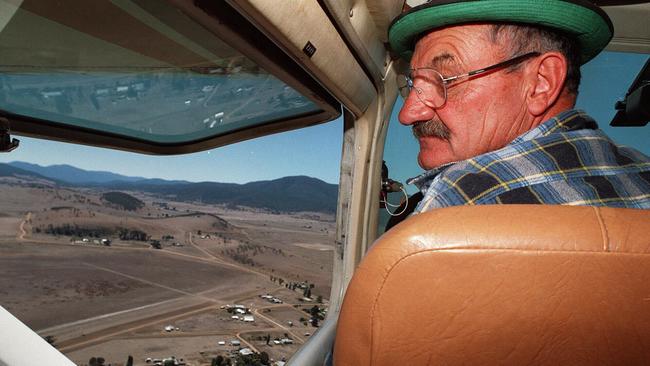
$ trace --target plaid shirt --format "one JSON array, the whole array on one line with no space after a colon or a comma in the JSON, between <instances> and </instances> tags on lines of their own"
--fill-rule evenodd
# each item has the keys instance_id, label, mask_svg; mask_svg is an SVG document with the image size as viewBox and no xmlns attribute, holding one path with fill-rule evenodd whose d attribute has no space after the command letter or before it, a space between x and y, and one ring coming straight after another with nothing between
<instances>
[{"instance_id":1,"label":"plaid shirt","mask_svg":"<svg viewBox=\"0 0 650 366\"><path fill-rule=\"evenodd\" d=\"M650 158L633 149L615 145L597 126L596 122L582 111L570 110L562 113L520 136L502 149L486 153L464 161L452 163L429 171L408 181L420 189L424 197L415 210L419 212L447 206L485 204L550 204L587 205L638 208L650 208Z\"/></svg>"}]
</instances>

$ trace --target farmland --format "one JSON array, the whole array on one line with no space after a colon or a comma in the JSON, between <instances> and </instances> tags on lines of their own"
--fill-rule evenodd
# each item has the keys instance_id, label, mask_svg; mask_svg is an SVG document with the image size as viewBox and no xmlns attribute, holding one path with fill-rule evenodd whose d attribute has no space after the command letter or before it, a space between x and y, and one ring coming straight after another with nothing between
<instances>
[{"instance_id":1,"label":"farmland","mask_svg":"<svg viewBox=\"0 0 650 366\"><path fill-rule=\"evenodd\" d=\"M289 357L316 329L305 319L310 317L300 308L307 289L314 305L318 296L325 304L319 305L324 310L330 291L334 235L333 215L309 213L273 213L258 209L203 204L195 202L176 202L133 189L118 196L120 202L128 202L128 210L115 204L115 193L109 203L102 189L61 187L53 184L11 177L0 180L0 304L41 335L51 340L57 348L78 364L87 364L91 357L101 357L113 365L123 365L131 354L135 365L145 365L145 359L175 356L189 365L209 365L214 356L233 357L243 348L266 353L275 360ZM231 308L235 304L242 304L255 321L243 321ZM291 338L292 344L279 344L263 339L267 336L273 339ZM259 296L266 294L282 301L275 304Z\"/></svg>"}]
</instances>

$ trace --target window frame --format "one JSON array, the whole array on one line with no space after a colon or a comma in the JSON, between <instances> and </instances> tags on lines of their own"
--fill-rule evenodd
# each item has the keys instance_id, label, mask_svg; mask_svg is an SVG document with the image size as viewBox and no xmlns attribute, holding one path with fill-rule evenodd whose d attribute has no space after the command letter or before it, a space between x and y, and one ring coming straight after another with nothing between
<instances>
[{"instance_id":1,"label":"window frame","mask_svg":"<svg viewBox=\"0 0 650 366\"><path fill-rule=\"evenodd\" d=\"M341 104L306 71L235 9L225 2L203 1L190 2L177 2L173 4L207 30L216 34L226 43L256 63L272 75L305 96L319 107L320 111L277 120L271 120L254 126L246 127L191 141L176 143L159 143L118 134L14 114L0 109L0 120L8 124L12 133L25 136L129 151L148 154L161 155L183 154L206 150L262 136L296 129L330 121L341 115Z\"/></svg>"}]
</instances>

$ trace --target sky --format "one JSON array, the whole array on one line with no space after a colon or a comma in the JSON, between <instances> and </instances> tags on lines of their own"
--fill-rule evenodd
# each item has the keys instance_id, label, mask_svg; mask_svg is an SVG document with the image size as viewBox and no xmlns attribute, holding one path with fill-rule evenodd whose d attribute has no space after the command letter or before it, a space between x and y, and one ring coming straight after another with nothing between
<instances>
[{"instance_id":1,"label":"sky","mask_svg":"<svg viewBox=\"0 0 650 366\"><path fill-rule=\"evenodd\" d=\"M21 142L19 148L10 153L0 153L0 162L24 161L45 166L60 164L66 164L87 170L108 171L123 175L197 182L206 181L237 183L274 179L286 176L305 175L317 178L329 183L338 184L339 168L342 145L343 126L341 118L321 125L258 138L206 151L189 154L169 156L152 156L103 148L91 147L17 136Z\"/></svg>"},{"instance_id":2,"label":"sky","mask_svg":"<svg viewBox=\"0 0 650 366\"><path fill-rule=\"evenodd\" d=\"M329 183L338 184L343 130L341 118L331 122L303 129L263 137L203 152L173 156L153 156L22 137L20 147L12 153L0 153L0 162L24 161L41 165L69 164L83 169L108 171L129 176L139 176L147 178L178 179L196 182L207 181L243 183L295 175L305 175L317 178ZM647 55L606 52L582 68L583 77L578 105L597 119L601 128L617 142L634 147L650 156L650 126L638 128L610 128L609 123L614 113L613 106L616 100L622 98L636 75L647 59ZM396 117L403 101L398 98L390 121L385 156L392 178L403 182L408 178L418 175L421 171L416 161L418 146L409 129L399 124ZM410 186L409 191L414 193L414 188Z\"/></svg>"}]
</instances>

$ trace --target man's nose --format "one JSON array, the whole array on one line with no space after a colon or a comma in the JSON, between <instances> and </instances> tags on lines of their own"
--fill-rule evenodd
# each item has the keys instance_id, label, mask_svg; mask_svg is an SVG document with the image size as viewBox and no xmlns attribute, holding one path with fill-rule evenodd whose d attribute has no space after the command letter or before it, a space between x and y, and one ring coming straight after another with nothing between
<instances>
[{"instance_id":1,"label":"man's nose","mask_svg":"<svg viewBox=\"0 0 650 366\"><path fill-rule=\"evenodd\" d=\"M431 120L435 115L435 110L422 103L416 94L418 92L414 90L409 93L408 98L406 98L398 116L399 121L404 125L412 125L413 123Z\"/></svg>"}]
</instances>

